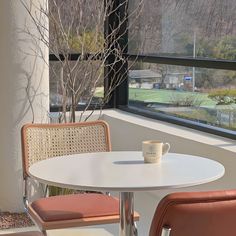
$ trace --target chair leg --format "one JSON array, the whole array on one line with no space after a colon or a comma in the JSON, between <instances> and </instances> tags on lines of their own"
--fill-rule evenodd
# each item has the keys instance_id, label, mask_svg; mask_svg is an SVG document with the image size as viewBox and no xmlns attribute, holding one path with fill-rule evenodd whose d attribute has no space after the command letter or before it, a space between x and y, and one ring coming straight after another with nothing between
<instances>
[{"instance_id":1,"label":"chair leg","mask_svg":"<svg viewBox=\"0 0 236 236\"><path fill-rule=\"evenodd\" d=\"M49 195L49 187L48 189L49 186L45 184L40 183L40 187L43 194L43 197L48 197Z\"/></svg>"},{"instance_id":2,"label":"chair leg","mask_svg":"<svg viewBox=\"0 0 236 236\"><path fill-rule=\"evenodd\" d=\"M42 234L45 236L47 236L47 234L46 230L41 230Z\"/></svg>"},{"instance_id":3,"label":"chair leg","mask_svg":"<svg viewBox=\"0 0 236 236\"><path fill-rule=\"evenodd\" d=\"M133 231L133 235L138 236L138 231L136 222L134 222Z\"/></svg>"},{"instance_id":4,"label":"chair leg","mask_svg":"<svg viewBox=\"0 0 236 236\"><path fill-rule=\"evenodd\" d=\"M171 228L167 227L163 227L162 229L161 236L170 236Z\"/></svg>"}]
</instances>

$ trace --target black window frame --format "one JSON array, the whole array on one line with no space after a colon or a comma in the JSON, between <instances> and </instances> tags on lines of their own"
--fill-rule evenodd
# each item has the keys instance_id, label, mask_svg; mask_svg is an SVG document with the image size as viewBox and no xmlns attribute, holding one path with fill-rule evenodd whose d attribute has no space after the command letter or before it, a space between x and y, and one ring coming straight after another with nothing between
<instances>
[{"instance_id":1,"label":"black window frame","mask_svg":"<svg viewBox=\"0 0 236 236\"><path fill-rule=\"evenodd\" d=\"M185 66L213 69L231 70L236 71L236 61L230 60L223 60L200 58L173 57L159 56L141 55L127 54L125 55L128 60L135 60L143 62L162 64L168 65ZM236 140L236 131L226 129L190 120L156 112L153 112L133 106L129 106L128 101L126 105L120 105L116 107L119 109L146 117L182 126L196 130L220 136L231 139Z\"/></svg>"},{"instance_id":2,"label":"black window frame","mask_svg":"<svg viewBox=\"0 0 236 236\"><path fill-rule=\"evenodd\" d=\"M196 67L212 69L219 69L236 71L236 61L232 60L222 60L207 58L192 58L186 57L164 56L159 55L133 54L128 54L128 20L125 20L118 34L120 38L117 46L122 47L124 52L123 57L127 62L121 67L117 64L117 71L124 74L125 78L122 84L119 85L113 92L110 101L104 107L104 109L111 108L117 108L122 110L158 120L163 121L197 130L231 139L236 140L236 131L226 129L211 125L205 124L182 118L180 118L156 112L146 111L137 107L129 106L129 98L128 94L129 88L128 73L128 61L139 61L143 62L170 65L192 67ZM127 6L129 0L117 0L116 2L116 12L110 15L104 25L104 34L109 33L109 24L114 24L115 20L120 20L115 16L126 17L128 13ZM73 54L68 54L69 60L74 61L80 57L80 53L71 53ZM109 83L114 82L116 78L111 79L104 84L104 93L106 93L106 89L109 85ZM49 56L49 61L60 61L55 55L51 54ZM108 63L112 63L112 55L111 55ZM93 60L99 60L100 55ZM60 55L60 59L63 60L63 55ZM86 56L82 58L86 61ZM54 108L54 110L50 109L50 111L56 111ZM91 53L86 55L91 56ZM123 7L117 7L119 5ZM109 73L107 70L105 73Z\"/></svg>"}]
</instances>

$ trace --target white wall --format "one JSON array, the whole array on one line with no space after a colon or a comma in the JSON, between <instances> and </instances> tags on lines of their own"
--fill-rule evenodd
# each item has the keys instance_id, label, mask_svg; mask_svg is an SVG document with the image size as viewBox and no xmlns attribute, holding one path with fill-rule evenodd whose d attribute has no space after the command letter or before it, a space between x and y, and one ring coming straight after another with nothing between
<instances>
[{"instance_id":1,"label":"white wall","mask_svg":"<svg viewBox=\"0 0 236 236\"><path fill-rule=\"evenodd\" d=\"M0 44L0 79L1 83L0 90L0 105L1 109L0 122L0 193L0 211L22 211L23 207L22 200L22 174L20 134L20 129L23 124L34 121L37 122L44 122L48 120L47 115L49 104L49 76L47 63L48 61L48 48L37 39L39 35L35 26L32 22L32 20L19 0L0 0ZM31 9L31 11L34 16L38 14L37 6L42 3L44 7L47 7L47 0L23 0ZM48 28L48 21L45 17L41 19L46 28ZM33 38L24 32L28 31L37 37ZM43 59L34 55L39 54L43 57ZM45 30L45 34L49 33Z\"/></svg>"}]
</instances>

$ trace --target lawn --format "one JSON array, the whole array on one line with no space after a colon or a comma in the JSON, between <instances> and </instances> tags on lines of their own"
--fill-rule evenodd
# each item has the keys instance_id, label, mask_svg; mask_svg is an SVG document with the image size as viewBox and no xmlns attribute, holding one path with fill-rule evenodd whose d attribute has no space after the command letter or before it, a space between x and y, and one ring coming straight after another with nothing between
<instances>
[{"instance_id":1,"label":"lawn","mask_svg":"<svg viewBox=\"0 0 236 236\"><path fill-rule=\"evenodd\" d=\"M193 92L179 91L172 90L156 89L147 89L133 88L129 88L129 99L132 100L149 102L166 103L171 103L175 98L182 99L189 97L197 97L195 98L202 101L201 106L211 107L215 106L215 102L212 100L208 98L208 94L206 93Z\"/></svg>"},{"instance_id":2,"label":"lawn","mask_svg":"<svg viewBox=\"0 0 236 236\"><path fill-rule=\"evenodd\" d=\"M182 91L169 90L159 89L147 89L133 88L129 88L129 100L139 101L149 103L155 103L174 104L173 100L182 100L186 101L190 98L193 98L199 101L201 101L199 109L195 110L192 108L195 106L189 106L190 112L186 112L179 110L165 111L165 112L175 116L183 118L211 124L229 129L236 129L236 124L229 119L229 112L236 110L236 104L226 105L217 105L216 107L216 102L209 98L207 93L192 92ZM104 91L102 87L96 89L96 96L101 97L103 96L103 91ZM214 111L215 110L219 110L222 114L222 118L215 115L217 114L212 113L212 107ZM154 110L159 111L161 107L157 108L152 107Z\"/></svg>"},{"instance_id":3,"label":"lawn","mask_svg":"<svg viewBox=\"0 0 236 236\"><path fill-rule=\"evenodd\" d=\"M95 97L100 97L100 98L104 96L104 87L97 87L95 91Z\"/></svg>"},{"instance_id":4,"label":"lawn","mask_svg":"<svg viewBox=\"0 0 236 236\"><path fill-rule=\"evenodd\" d=\"M207 93L192 92L182 91L171 90L157 89L151 89L133 88L129 88L129 100L142 101L147 102L151 102L162 103L171 104L173 100L179 99L177 100L185 99L185 100L190 97L193 97L200 101L202 101L200 106L203 107L214 108L215 110L216 102L209 98ZM99 87L97 88L96 89L95 96L98 97L103 97L104 90L103 87ZM220 108L220 106L217 107Z\"/></svg>"}]
</instances>

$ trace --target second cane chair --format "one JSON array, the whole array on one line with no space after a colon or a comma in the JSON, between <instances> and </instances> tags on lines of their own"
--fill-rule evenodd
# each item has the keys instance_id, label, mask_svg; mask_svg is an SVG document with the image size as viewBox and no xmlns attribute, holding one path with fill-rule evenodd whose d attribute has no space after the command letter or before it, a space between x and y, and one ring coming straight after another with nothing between
<instances>
[{"instance_id":1,"label":"second cane chair","mask_svg":"<svg viewBox=\"0 0 236 236\"><path fill-rule=\"evenodd\" d=\"M111 196L97 193L75 194L42 198L28 204L28 199L27 182L29 178L29 167L34 163L38 161L57 156L62 156L79 153L103 152L107 152L111 151L109 128L107 124L103 121L94 121L92 122L87 122L63 124L27 124L22 127L23 173L25 184L25 190L24 199L29 214L38 225L42 232L46 233L46 230L73 227L85 226L98 224L119 223L119 200ZM135 212L135 220L138 220L139 215Z\"/></svg>"}]
</instances>

